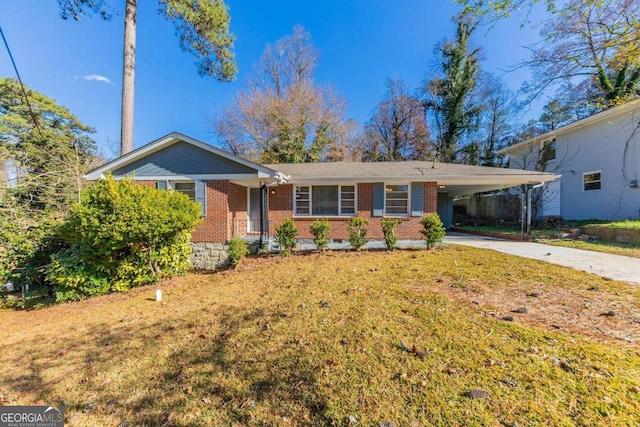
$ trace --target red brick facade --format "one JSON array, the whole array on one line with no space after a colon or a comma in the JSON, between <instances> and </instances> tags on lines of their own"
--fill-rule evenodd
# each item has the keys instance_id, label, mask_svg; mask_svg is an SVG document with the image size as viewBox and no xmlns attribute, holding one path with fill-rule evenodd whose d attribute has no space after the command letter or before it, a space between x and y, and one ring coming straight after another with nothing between
<instances>
[{"instance_id":1,"label":"red brick facade","mask_svg":"<svg viewBox=\"0 0 640 427\"><path fill-rule=\"evenodd\" d=\"M275 225L279 224L286 218L293 218L298 229L298 238L312 238L310 231L310 225L317 218L293 217L293 185L283 185L269 189L269 221L270 225L269 234L273 235L275 231ZM358 216L369 219L367 238L382 239L381 217L373 217L373 205L374 185L370 183L362 183L357 185L357 206ZM422 238L420 231L422 227L420 223L421 217L398 217L402 220L397 229L397 235L399 239L418 240ZM423 210L425 214L437 212L437 185L433 182L423 183ZM348 228L349 217L328 217L332 227L328 238L335 239L345 239L349 237Z\"/></svg>"},{"instance_id":2,"label":"red brick facade","mask_svg":"<svg viewBox=\"0 0 640 427\"><path fill-rule=\"evenodd\" d=\"M248 188L224 180L207 181L206 190L206 215L203 219L203 223L196 228L192 236L192 242L225 242L234 236L245 236L252 233L247 233ZM309 228L311 224L317 218L293 217L293 185L288 184L268 188L269 216L269 234L274 236L275 226L287 218L294 218L299 233L298 238L312 238ZM357 215L369 219L367 238L382 239L381 217L373 217L374 193L374 185L370 183L357 184ZM402 221L397 228L398 239L416 240L421 239L420 217L399 217ZM423 183L423 210L425 214L437 211L437 185L433 182ZM348 239L348 222L350 217L330 217L331 226L330 239ZM155 186L155 181L138 181L140 185Z\"/></svg>"}]
</instances>

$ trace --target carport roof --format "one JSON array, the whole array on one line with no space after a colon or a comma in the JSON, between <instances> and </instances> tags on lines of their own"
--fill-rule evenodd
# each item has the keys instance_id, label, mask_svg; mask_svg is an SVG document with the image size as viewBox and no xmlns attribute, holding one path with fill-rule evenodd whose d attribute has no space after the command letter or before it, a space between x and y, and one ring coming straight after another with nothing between
<instances>
[{"instance_id":1,"label":"carport roof","mask_svg":"<svg viewBox=\"0 0 640 427\"><path fill-rule=\"evenodd\" d=\"M287 182L293 184L351 183L382 182L392 183L397 182L437 182L441 191L448 192L452 197L479 192L497 190L524 184L536 184L557 180L561 175L542 172L491 167L451 164L423 161L397 161L393 162L336 162L293 164L273 164L263 165L270 169L276 170L287 176Z\"/></svg>"}]
</instances>

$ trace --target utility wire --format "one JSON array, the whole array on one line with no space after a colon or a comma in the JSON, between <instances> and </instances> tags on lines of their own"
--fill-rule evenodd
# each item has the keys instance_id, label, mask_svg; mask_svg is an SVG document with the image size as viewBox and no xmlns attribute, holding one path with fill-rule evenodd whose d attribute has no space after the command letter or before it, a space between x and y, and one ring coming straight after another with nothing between
<instances>
[{"instance_id":1,"label":"utility wire","mask_svg":"<svg viewBox=\"0 0 640 427\"><path fill-rule=\"evenodd\" d=\"M42 132L38 123L37 118L32 108L25 88L21 78L10 48L0 25L0 34L3 40L17 77L29 111L34 125L38 132L41 138L44 139Z\"/></svg>"}]
</instances>

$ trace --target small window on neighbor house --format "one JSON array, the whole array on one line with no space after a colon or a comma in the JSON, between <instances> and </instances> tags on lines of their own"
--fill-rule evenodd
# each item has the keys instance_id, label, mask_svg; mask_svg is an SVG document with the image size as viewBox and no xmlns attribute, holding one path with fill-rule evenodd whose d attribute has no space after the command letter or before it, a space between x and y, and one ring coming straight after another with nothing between
<instances>
[{"instance_id":1,"label":"small window on neighbor house","mask_svg":"<svg viewBox=\"0 0 640 427\"><path fill-rule=\"evenodd\" d=\"M385 214L393 216L396 215L409 215L409 186L405 184L406 185L385 185Z\"/></svg>"},{"instance_id":2,"label":"small window on neighbor house","mask_svg":"<svg viewBox=\"0 0 640 427\"><path fill-rule=\"evenodd\" d=\"M549 161L557 159L556 158L556 140L554 139L543 144L543 156L545 161Z\"/></svg>"},{"instance_id":3,"label":"small window on neighbor house","mask_svg":"<svg viewBox=\"0 0 640 427\"><path fill-rule=\"evenodd\" d=\"M583 173L583 191L597 190L601 189L602 180L601 171L592 171Z\"/></svg>"},{"instance_id":4,"label":"small window on neighbor house","mask_svg":"<svg viewBox=\"0 0 640 427\"><path fill-rule=\"evenodd\" d=\"M195 182L172 182L172 188L174 191L182 193L187 195L191 200L195 201L196 197Z\"/></svg>"}]
</instances>

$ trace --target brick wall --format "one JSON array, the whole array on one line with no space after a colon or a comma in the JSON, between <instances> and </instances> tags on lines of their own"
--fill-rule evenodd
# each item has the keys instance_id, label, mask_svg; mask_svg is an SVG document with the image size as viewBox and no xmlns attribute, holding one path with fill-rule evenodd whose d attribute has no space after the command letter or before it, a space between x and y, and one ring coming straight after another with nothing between
<instances>
[{"instance_id":1,"label":"brick wall","mask_svg":"<svg viewBox=\"0 0 640 427\"><path fill-rule=\"evenodd\" d=\"M275 235L275 225L279 224L286 218L293 218L293 186L288 184L282 186L269 188L269 208L270 234ZM367 237L373 239L383 239L381 224L381 217L372 217L373 209L373 183L362 183L357 185L357 202L358 216L370 219L369 221ZM419 231L423 228L420 223L421 217L400 217L401 222L396 229L398 239L417 240L423 238ZM423 183L423 210L425 214L437 211L437 184L433 182ZM341 217L339 218L327 218L331 224L330 239L345 239L349 237L348 228L349 217ZM316 218L294 218L295 223L298 229L298 238L308 239L313 237L310 232L310 226Z\"/></svg>"},{"instance_id":2,"label":"brick wall","mask_svg":"<svg viewBox=\"0 0 640 427\"><path fill-rule=\"evenodd\" d=\"M225 242L234 235L243 236L247 234L247 188L227 181L207 181L207 212L202 224L197 227L192 236L192 242ZM287 218L293 218L293 186L288 184L268 188L269 208L269 232L272 237L275 233L275 226ZM357 203L358 215L369 219L367 238L382 240L381 217L372 217L373 207L373 183L363 183L357 185ZM400 217L401 221L397 228L398 239L421 239L420 217ZM423 209L425 214L437 211L437 183L423 183ZM328 218L332 228L329 237L333 239L348 239L348 216L339 218ZM299 233L298 237L307 239L313 237L310 232L310 226L316 218L294 218ZM142 185L155 187L155 181L136 181Z\"/></svg>"},{"instance_id":3,"label":"brick wall","mask_svg":"<svg viewBox=\"0 0 640 427\"><path fill-rule=\"evenodd\" d=\"M192 236L192 242L226 242L231 234L231 225L228 219L230 209L228 195L232 185L227 181L218 180L214 181L206 181L206 205L207 203L206 215L203 219L203 223L197 226ZM239 202L234 200L234 207Z\"/></svg>"}]
</instances>

